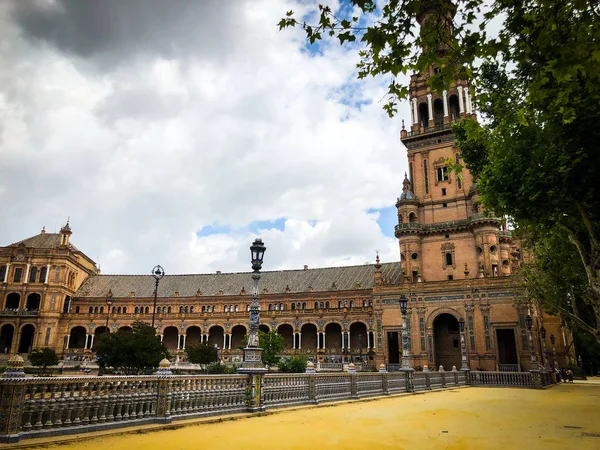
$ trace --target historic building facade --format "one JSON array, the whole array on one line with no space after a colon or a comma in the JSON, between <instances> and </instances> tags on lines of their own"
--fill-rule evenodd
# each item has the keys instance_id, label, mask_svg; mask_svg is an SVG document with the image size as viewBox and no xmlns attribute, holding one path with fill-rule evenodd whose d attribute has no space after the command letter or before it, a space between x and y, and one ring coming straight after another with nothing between
<instances>
[{"instance_id":1,"label":"historic building facade","mask_svg":"<svg viewBox=\"0 0 600 450\"><path fill-rule=\"evenodd\" d=\"M359 266L264 272L261 281L261 330L277 330L286 339L288 353L303 353L316 360L335 362L351 359L366 360L375 363L399 364L402 344L399 298L408 299L407 322L411 363L414 367L461 367L459 320L464 320L466 351L470 368L528 370L533 364L525 318L529 313L534 317L533 348L539 362L543 347L538 329L547 328L546 346L553 361L549 336L554 333L561 366L572 351L568 337L556 317L548 317L529 307L517 273L524 254L500 220L480 208L475 185L466 169L461 179L449 172L446 161L459 159L450 123L465 117L475 117L475 106L468 80L458 78L440 95L429 88L428 80L438 70L433 66L425 73L413 75L410 82L411 130L402 127L401 140L408 150L408 169L397 204L398 222L394 232L399 241L399 261ZM5 357L48 345L65 357L93 357L96 336L129 328L134 321L152 322L154 282L152 275L100 275L93 261L70 243L71 230L68 223L56 235L45 232L0 249L0 349ZM166 275L160 282L155 316L157 332L173 354L183 358L185 346L205 341L218 347L225 362L241 358L240 346L247 329L251 273L218 273L194 275ZM424 11L419 20L425 20L440 11ZM106 304L110 292L113 304Z\"/></svg>"}]
</instances>

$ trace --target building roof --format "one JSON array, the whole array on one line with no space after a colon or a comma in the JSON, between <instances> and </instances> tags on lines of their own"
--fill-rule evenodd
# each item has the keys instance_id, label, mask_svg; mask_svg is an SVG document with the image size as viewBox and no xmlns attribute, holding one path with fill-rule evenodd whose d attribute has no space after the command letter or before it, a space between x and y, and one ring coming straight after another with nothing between
<instances>
[{"instance_id":1,"label":"building roof","mask_svg":"<svg viewBox=\"0 0 600 450\"><path fill-rule=\"evenodd\" d=\"M27 247L41 249L49 249L56 248L60 247L61 237L60 233L48 233L44 232L39 234L17 242L10 245L13 246L23 244ZM79 251L73 244L69 243L68 248L74 251Z\"/></svg>"},{"instance_id":2,"label":"building roof","mask_svg":"<svg viewBox=\"0 0 600 450\"><path fill-rule=\"evenodd\" d=\"M305 293L310 291L317 292L340 290L372 289L375 283L375 268L369 265L294 270L272 271L261 272L260 288L261 294L265 288L268 294L284 294L289 286L289 293ZM221 290L223 295L239 295L242 289L249 295L252 287L251 272L238 273L173 275L166 275L160 281L158 297L173 297L176 291L180 297L195 297L199 290L201 296L216 296ZM129 297L132 291L136 297L151 297L154 291L155 281L152 275L92 275L85 280L76 294L77 297L104 297L110 289L115 297ZM401 280L401 263L383 263L382 268L382 277L394 285Z\"/></svg>"}]
</instances>

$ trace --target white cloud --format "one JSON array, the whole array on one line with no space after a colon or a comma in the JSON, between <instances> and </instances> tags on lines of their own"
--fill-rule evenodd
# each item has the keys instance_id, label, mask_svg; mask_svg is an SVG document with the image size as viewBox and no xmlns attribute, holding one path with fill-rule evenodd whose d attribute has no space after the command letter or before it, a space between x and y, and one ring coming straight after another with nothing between
<instances>
[{"instance_id":1,"label":"white cloud","mask_svg":"<svg viewBox=\"0 0 600 450\"><path fill-rule=\"evenodd\" d=\"M369 209L392 206L400 190L407 159L398 138L401 116L391 121L380 108L387 80L355 80L356 53L333 44L323 46L322 56L308 53L300 30L277 31L276 23L286 10L299 8L290 2L265 0L227 7L228 2L186 2L179 15L169 11L159 24L165 41L160 46L146 28L155 22L133 21L140 28L129 36L121 30L93 46L83 24L86 11L67 17L62 12L60 24L69 24L68 34L44 34L53 27L52 18L20 7L16 16L6 4L0 8L0 62L4 69L0 76L0 199L3 205L2 246L38 233L43 224L51 232L70 216L74 243L92 258L98 258L104 273L146 273L159 262L168 273L249 270L248 249L254 235L245 229L250 222L286 218L284 230L270 229L260 231L267 246L265 269L364 263L373 260L377 248L385 261L398 260L397 240L384 236ZM232 227L231 233L197 237L197 230L214 223L226 224ZM134 2L129 3L147 16L162 2ZM194 31L179 25L192 23L183 13L197 18ZM214 33L195 29L211 22ZM70 41L81 34L86 35L79 47ZM71 9L75 3L63 0Z\"/></svg>"}]
</instances>

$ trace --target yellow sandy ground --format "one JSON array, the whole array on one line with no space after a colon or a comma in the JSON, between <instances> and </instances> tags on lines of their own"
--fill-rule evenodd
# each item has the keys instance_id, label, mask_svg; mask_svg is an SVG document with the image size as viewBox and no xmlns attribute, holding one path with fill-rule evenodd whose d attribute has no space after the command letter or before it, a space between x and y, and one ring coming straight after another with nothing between
<instances>
[{"instance_id":1,"label":"yellow sandy ground","mask_svg":"<svg viewBox=\"0 0 600 450\"><path fill-rule=\"evenodd\" d=\"M233 421L187 426L179 429L130 434L124 433L61 445L57 450L80 449L124 450L231 449L405 449L600 449L600 383L577 383L572 385L562 385L545 390L494 388L469 388L348 403L325 407L296 409L261 417L250 417ZM584 433L597 434L597 437L584 435Z\"/></svg>"}]
</instances>

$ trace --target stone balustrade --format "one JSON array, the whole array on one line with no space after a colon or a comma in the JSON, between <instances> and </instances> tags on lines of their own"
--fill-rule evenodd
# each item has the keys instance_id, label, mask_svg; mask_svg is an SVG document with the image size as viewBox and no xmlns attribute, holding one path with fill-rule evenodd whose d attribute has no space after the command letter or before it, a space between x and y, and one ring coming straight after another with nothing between
<instances>
[{"instance_id":1,"label":"stone balustrade","mask_svg":"<svg viewBox=\"0 0 600 450\"><path fill-rule=\"evenodd\" d=\"M250 411L252 396L258 390L259 408L251 411L301 404L317 404L323 402L463 386L468 383L475 386L497 386L540 387L551 382L550 375L543 372L512 373L504 372L464 372L454 371L422 372L406 371L390 372L382 365L379 372L357 373L352 363L345 373L316 373L312 363L305 374L225 375L197 375L175 376L171 374L169 361L163 360L156 375L140 376L24 377L23 361L18 355L11 359L7 370L0 381L0 442L15 442L27 438L91 432L106 429L156 423L169 423L175 420L222 414L238 413Z\"/></svg>"}]
</instances>

